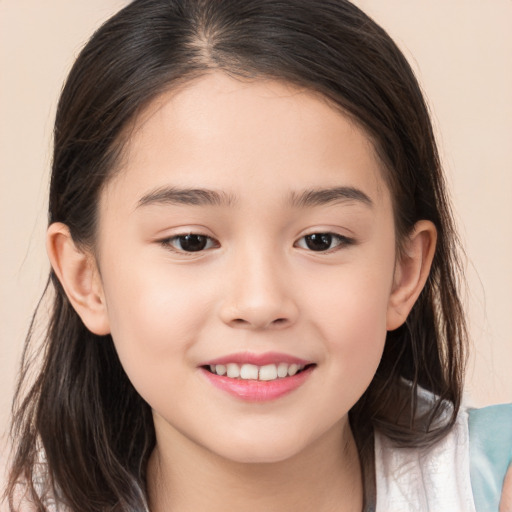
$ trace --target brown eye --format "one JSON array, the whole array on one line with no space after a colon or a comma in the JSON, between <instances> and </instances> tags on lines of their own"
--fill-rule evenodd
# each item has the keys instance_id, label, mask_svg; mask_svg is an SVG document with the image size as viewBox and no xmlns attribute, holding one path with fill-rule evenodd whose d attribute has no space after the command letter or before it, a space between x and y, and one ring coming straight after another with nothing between
<instances>
[{"instance_id":1,"label":"brown eye","mask_svg":"<svg viewBox=\"0 0 512 512\"><path fill-rule=\"evenodd\" d=\"M189 252L194 252L203 250L207 244L207 237L200 235L189 234L189 235L181 236L177 238L177 241L181 247L182 250Z\"/></svg>"},{"instance_id":2,"label":"brown eye","mask_svg":"<svg viewBox=\"0 0 512 512\"><path fill-rule=\"evenodd\" d=\"M199 252L215 246L213 239L204 235L189 233L191 234L179 235L163 241L164 245L171 246L173 250L180 252Z\"/></svg>"},{"instance_id":3,"label":"brown eye","mask_svg":"<svg viewBox=\"0 0 512 512\"><path fill-rule=\"evenodd\" d=\"M352 239L333 233L312 233L314 234L307 235L303 237L297 242L297 246L317 252L324 252L346 245L353 243Z\"/></svg>"},{"instance_id":4,"label":"brown eye","mask_svg":"<svg viewBox=\"0 0 512 512\"><path fill-rule=\"evenodd\" d=\"M332 240L332 235L325 233L315 234L309 235L305 237L305 241L308 248L314 251L323 251L327 250L331 248Z\"/></svg>"}]
</instances>

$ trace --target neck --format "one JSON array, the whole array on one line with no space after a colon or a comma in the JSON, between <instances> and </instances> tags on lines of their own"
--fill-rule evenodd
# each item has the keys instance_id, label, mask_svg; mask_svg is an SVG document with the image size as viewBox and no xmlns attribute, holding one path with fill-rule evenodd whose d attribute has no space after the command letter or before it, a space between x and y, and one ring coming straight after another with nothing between
<instances>
[{"instance_id":1,"label":"neck","mask_svg":"<svg viewBox=\"0 0 512 512\"><path fill-rule=\"evenodd\" d=\"M360 512L362 508L362 488L361 471L356 446L348 422L337 425L305 450L284 461L269 463L241 463L227 460L191 442L181 443L179 447L160 442L157 434L157 444L149 462L148 471L148 490L152 512L183 512L192 510L225 511L228 504L230 510L279 512L292 509L296 512Z\"/></svg>"}]
</instances>

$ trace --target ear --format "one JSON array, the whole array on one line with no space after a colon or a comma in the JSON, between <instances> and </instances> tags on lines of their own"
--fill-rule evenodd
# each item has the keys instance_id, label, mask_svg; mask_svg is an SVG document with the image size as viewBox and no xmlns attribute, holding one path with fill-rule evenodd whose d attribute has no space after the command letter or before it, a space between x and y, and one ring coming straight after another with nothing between
<instances>
[{"instance_id":1,"label":"ear","mask_svg":"<svg viewBox=\"0 0 512 512\"><path fill-rule=\"evenodd\" d=\"M395 330L403 324L426 283L434 256L437 238L437 231L433 222L422 220L416 223L412 232L406 239L400 259L396 263L393 286L388 305L387 318L387 330Z\"/></svg>"},{"instance_id":2,"label":"ear","mask_svg":"<svg viewBox=\"0 0 512 512\"><path fill-rule=\"evenodd\" d=\"M61 223L52 223L48 229L47 236L47 251L52 267L73 307L89 330L98 335L107 335L110 331L102 283L95 259L91 253L81 250L76 246L66 225Z\"/></svg>"}]
</instances>

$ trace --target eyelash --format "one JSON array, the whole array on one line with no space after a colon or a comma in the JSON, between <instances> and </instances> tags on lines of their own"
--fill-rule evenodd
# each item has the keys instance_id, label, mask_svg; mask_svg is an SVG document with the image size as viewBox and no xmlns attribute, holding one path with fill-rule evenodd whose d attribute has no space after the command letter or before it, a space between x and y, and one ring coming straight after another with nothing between
<instances>
[{"instance_id":1,"label":"eyelash","mask_svg":"<svg viewBox=\"0 0 512 512\"><path fill-rule=\"evenodd\" d=\"M330 232L315 232L305 235L298 239L294 245L309 251L325 254L329 254L337 251L344 247L346 247L354 244L355 240L345 236ZM160 244L166 248L176 253L186 255L190 255L202 252L209 249L219 247L220 245L216 240L209 236L198 233L183 233L159 241ZM315 251L309 247L300 246L296 245L302 240L311 239L317 236L322 237L329 237L331 242L335 241L337 242L335 246L328 249ZM174 246L173 243L185 238L188 237L197 237L203 239L205 246L196 251L188 251L182 248L181 249Z\"/></svg>"},{"instance_id":2,"label":"eyelash","mask_svg":"<svg viewBox=\"0 0 512 512\"><path fill-rule=\"evenodd\" d=\"M183 233L185 234L180 234L161 240L160 243L162 245L166 248L176 253L188 255L189 254L195 254L212 248L212 246L206 247L213 242L213 247L217 247L219 246L218 242L211 237L204 235L200 233ZM197 251L188 251L184 249L180 249L173 246L173 242L181 239L185 239L187 237L199 237L206 240L206 246Z\"/></svg>"},{"instance_id":3,"label":"eyelash","mask_svg":"<svg viewBox=\"0 0 512 512\"><path fill-rule=\"evenodd\" d=\"M326 250L316 251L307 247L301 247L304 249L309 250L312 252L318 252L324 254L329 254L337 251L344 247L346 247L355 243L354 239L335 233L329 232L315 232L302 236L296 243L297 245L299 241L318 236L323 237L328 236L333 241L337 242L335 246L330 248Z\"/></svg>"}]
</instances>

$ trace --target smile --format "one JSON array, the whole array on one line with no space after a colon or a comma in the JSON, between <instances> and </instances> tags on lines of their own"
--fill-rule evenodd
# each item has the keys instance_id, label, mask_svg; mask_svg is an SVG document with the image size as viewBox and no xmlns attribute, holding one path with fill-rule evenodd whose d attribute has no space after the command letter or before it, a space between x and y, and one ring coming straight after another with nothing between
<instances>
[{"instance_id":1,"label":"smile","mask_svg":"<svg viewBox=\"0 0 512 512\"><path fill-rule=\"evenodd\" d=\"M266 381L271 381L293 376L302 371L307 365L290 364L283 362L276 364L268 364L263 366L259 366L251 364L245 364L241 365L234 363L211 365L208 368L211 373L221 376L226 376L233 379L253 380Z\"/></svg>"},{"instance_id":2,"label":"smile","mask_svg":"<svg viewBox=\"0 0 512 512\"><path fill-rule=\"evenodd\" d=\"M316 364L293 357L276 354L253 355L245 354L240 354L215 360L200 366L201 374L216 388L244 401L259 402L274 400L288 394L302 386L308 379L316 368Z\"/></svg>"}]
</instances>

